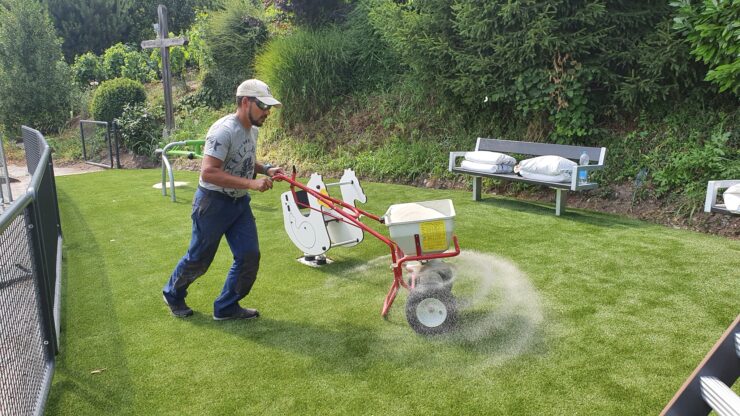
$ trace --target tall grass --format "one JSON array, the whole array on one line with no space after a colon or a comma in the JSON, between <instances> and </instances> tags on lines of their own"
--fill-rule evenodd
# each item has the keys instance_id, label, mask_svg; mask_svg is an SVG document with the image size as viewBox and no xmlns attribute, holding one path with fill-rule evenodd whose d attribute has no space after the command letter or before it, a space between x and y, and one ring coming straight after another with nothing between
<instances>
[{"instance_id":1,"label":"tall grass","mask_svg":"<svg viewBox=\"0 0 740 416\"><path fill-rule=\"evenodd\" d=\"M257 56L255 66L257 76L271 86L275 95L289 107L289 111L282 111L282 120L289 126L300 122L314 120L330 108L341 103L351 90L353 76L351 56L348 50L349 40L337 27L320 31L298 30L287 36L275 39L269 44L264 52Z\"/></svg>"}]
</instances>

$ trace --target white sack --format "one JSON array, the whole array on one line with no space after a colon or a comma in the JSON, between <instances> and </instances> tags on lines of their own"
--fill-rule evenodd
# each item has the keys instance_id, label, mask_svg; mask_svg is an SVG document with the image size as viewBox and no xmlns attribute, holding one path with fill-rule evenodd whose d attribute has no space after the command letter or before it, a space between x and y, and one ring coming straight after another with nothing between
<instances>
[{"instance_id":1,"label":"white sack","mask_svg":"<svg viewBox=\"0 0 740 416\"><path fill-rule=\"evenodd\" d=\"M473 152L465 152L465 160L467 161L484 164L495 165L510 165L512 166L516 164L516 160L512 157L508 155L502 153L487 151L477 151Z\"/></svg>"},{"instance_id":2,"label":"white sack","mask_svg":"<svg viewBox=\"0 0 740 416\"><path fill-rule=\"evenodd\" d=\"M573 170L577 165L577 163L563 157L552 155L542 156L524 160L519 163L519 174L523 171L531 174L535 174L553 176L567 176L569 179Z\"/></svg>"},{"instance_id":3,"label":"white sack","mask_svg":"<svg viewBox=\"0 0 740 416\"><path fill-rule=\"evenodd\" d=\"M727 188L723 194L723 197L726 208L731 211L740 211L740 184L736 184Z\"/></svg>"},{"instance_id":4,"label":"white sack","mask_svg":"<svg viewBox=\"0 0 740 416\"><path fill-rule=\"evenodd\" d=\"M513 170L513 166L501 164L495 165L473 162L468 160L464 160L461 164L461 168L478 172L485 173L511 173Z\"/></svg>"},{"instance_id":5,"label":"white sack","mask_svg":"<svg viewBox=\"0 0 740 416\"><path fill-rule=\"evenodd\" d=\"M520 175L525 178L539 181L554 182L571 182L571 174L551 175L547 175L535 173L531 173L526 171L519 171Z\"/></svg>"}]
</instances>

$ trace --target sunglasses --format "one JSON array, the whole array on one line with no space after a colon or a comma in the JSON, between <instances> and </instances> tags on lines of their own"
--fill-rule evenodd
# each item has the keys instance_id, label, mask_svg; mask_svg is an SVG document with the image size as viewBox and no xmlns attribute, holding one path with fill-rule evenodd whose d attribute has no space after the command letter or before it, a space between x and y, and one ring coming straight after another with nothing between
<instances>
[{"instance_id":1,"label":"sunglasses","mask_svg":"<svg viewBox=\"0 0 740 416\"><path fill-rule=\"evenodd\" d=\"M260 110L265 111L270 110L272 107L272 105L269 105L262 102L259 99L255 98L250 98L251 101L255 102L257 106Z\"/></svg>"}]
</instances>

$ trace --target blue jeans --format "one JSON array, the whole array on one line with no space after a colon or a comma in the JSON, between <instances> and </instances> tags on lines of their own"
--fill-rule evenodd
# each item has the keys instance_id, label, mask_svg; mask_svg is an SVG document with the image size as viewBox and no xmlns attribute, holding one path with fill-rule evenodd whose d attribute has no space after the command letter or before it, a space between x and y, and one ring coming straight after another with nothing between
<instances>
[{"instance_id":1,"label":"blue jeans","mask_svg":"<svg viewBox=\"0 0 740 416\"><path fill-rule=\"evenodd\" d=\"M260 255L256 225L250 206L250 195L239 198L233 198L219 192L204 189L199 187L194 196L192 215L192 234L189 249L178 263L163 290L164 295L170 304L182 304L187 294L187 287L207 271L215 256L222 237L225 236L233 254L234 261L228 273L221 293L214 303L214 316L226 316L232 314L240 307L238 302L248 294L256 279L260 259Z\"/></svg>"}]
</instances>

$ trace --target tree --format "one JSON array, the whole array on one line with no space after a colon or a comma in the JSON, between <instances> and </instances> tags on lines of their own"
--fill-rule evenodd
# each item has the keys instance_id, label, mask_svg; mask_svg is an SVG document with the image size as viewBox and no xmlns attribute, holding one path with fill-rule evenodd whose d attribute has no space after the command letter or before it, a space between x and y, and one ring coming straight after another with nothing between
<instances>
[{"instance_id":1,"label":"tree","mask_svg":"<svg viewBox=\"0 0 740 416\"><path fill-rule=\"evenodd\" d=\"M58 33L64 39L63 50L66 57L70 62L75 56L91 51L98 55L111 45L120 42L128 44L135 44L154 35L153 25L157 20L157 8L160 3L168 8L168 30L178 34L191 26L195 19L196 10L213 8L220 4L220 0L43 0L48 6Z\"/></svg>"},{"instance_id":2,"label":"tree","mask_svg":"<svg viewBox=\"0 0 740 416\"><path fill-rule=\"evenodd\" d=\"M0 8L0 98L0 121L9 133L17 132L22 123L44 131L53 131L62 127L66 121L70 107L71 75L69 68L62 58L61 41L57 37L52 22L46 9L40 2L23 0L3 0L4 6Z\"/></svg>"},{"instance_id":3,"label":"tree","mask_svg":"<svg viewBox=\"0 0 740 416\"><path fill-rule=\"evenodd\" d=\"M44 0L48 7L58 33L63 39L63 50L66 57L70 62L75 56L91 51L98 55L108 47L118 42L127 42L134 25L134 20L131 12L132 6L130 1L102 0Z\"/></svg>"}]
</instances>

